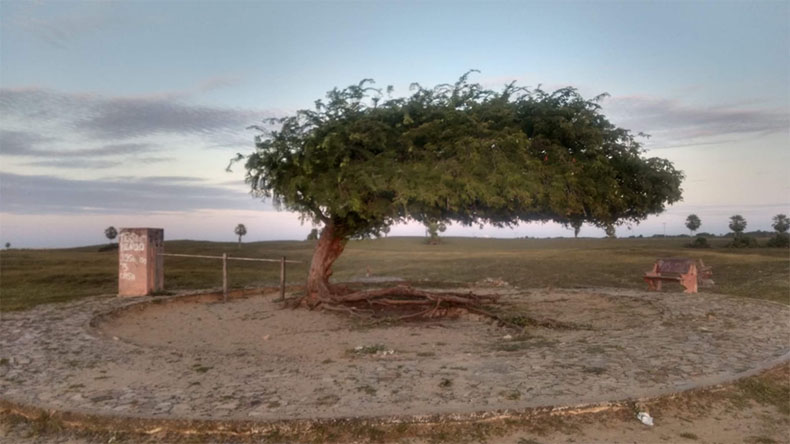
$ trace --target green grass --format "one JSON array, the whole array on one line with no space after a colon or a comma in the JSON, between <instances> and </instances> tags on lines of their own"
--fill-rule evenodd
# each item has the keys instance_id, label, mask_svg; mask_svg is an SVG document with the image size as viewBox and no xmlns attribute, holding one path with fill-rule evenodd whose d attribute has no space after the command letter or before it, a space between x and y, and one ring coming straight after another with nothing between
<instances>
[{"instance_id":1,"label":"green grass","mask_svg":"<svg viewBox=\"0 0 790 444\"><path fill-rule=\"evenodd\" d=\"M790 258L786 249L757 248L751 249L722 248L728 239L711 239L712 249L686 249L687 238L630 239L508 239L444 238L440 245L427 245L422 237L351 241L336 264L334 281L342 281L364 276L369 267L373 276L390 276L415 281L470 283L487 278L501 279L520 287L589 287L600 286L639 289L646 288L640 277L658 257L684 257L700 258L713 267L715 287L703 291L790 303ZM99 294L114 295L117 290L117 251L98 252L98 246L68 249L30 250L14 249L0 252L0 311L25 309L43 303L62 302ZM315 242L286 241L246 243L239 250L235 244L197 241L169 241L164 248L169 253L220 255L225 252L232 256L278 258L282 256L304 262L288 265L288 284L303 284ZM221 286L221 269L219 260L166 257L165 262L165 290L212 288ZM229 265L229 279L231 287L276 285L279 281L279 264L231 261ZM670 291L680 291L680 286L666 285Z\"/></svg>"}]
</instances>

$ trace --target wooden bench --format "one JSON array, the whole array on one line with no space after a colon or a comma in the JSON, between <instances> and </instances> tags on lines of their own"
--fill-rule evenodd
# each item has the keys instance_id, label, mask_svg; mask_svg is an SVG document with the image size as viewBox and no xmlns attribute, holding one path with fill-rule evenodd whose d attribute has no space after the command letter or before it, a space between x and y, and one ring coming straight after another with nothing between
<instances>
[{"instance_id":1,"label":"wooden bench","mask_svg":"<svg viewBox=\"0 0 790 444\"><path fill-rule=\"evenodd\" d=\"M698 287L699 272L697 264L693 260L682 258L668 258L664 259L658 259L655 263L652 270L645 273L644 279L648 286L648 290L661 291L663 281L674 281L680 283L685 289L684 293L697 293ZM705 272L710 273L710 267L706 267Z\"/></svg>"}]
</instances>

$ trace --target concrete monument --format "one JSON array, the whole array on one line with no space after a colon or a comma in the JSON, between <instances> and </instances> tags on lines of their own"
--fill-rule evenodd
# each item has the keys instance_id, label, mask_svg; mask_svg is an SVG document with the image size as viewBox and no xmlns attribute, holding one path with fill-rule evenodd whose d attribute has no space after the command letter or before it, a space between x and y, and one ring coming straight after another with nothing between
<instances>
[{"instance_id":1,"label":"concrete monument","mask_svg":"<svg viewBox=\"0 0 790 444\"><path fill-rule=\"evenodd\" d=\"M163 290L164 278L163 256L164 250L164 230L157 228L121 228L119 236L119 296L125 297L149 295L155 292Z\"/></svg>"}]
</instances>

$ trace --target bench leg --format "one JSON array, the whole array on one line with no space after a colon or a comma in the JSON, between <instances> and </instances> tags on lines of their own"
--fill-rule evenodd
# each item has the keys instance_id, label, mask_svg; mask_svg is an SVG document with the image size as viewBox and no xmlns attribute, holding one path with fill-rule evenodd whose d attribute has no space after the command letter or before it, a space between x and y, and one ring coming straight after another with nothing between
<instances>
[{"instance_id":1,"label":"bench leg","mask_svg":"<svg viewBox=\"0 0 790 444\"><path fill-rule=\"evenodd\" d=\"M681 283L685 288L684 293L698 293L698 286L697 277L693 275L689 275L684 277Z\"/></svg>"},{"instance_id":2,"label":"bench leg","mask_svg":"<svg viewBox=\"0 0 790 444\"><path fill-rule=\"evenodd\" d=\"M645 277L644 280L648 285L648 291L657 291L661 289L661 282L660 280L656 280Z\"/></svg>"}]
</instances>

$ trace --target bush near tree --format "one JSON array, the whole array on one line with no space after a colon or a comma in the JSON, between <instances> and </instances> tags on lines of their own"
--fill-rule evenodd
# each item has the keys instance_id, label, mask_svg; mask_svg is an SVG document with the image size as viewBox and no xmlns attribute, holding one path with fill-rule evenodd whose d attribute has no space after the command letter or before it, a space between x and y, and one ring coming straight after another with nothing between
<instances>
[{"instance_id":1,"label":"bush near tree","mask_svg":"<svg viewBox=\"0 0 790 444\"><path fill-rule=\"evenodd\" d=\"M325 100L316 100L314 109L304 109L258 126L255 151L246 158L247 181L255 195L271 198L275 205L297 212L323 226L310 265L303 304L314 307L321 304L351 303L373 297L370 293L350 293L329 283L332 267L350 238L380 233L395 223L407 221L513 226L521 222L555 221L566 225L577 219L601 228L628 221L638 222L680 200L682 175L667 159L643 157L641 145L629 131L615 126L600 112L603 95L587 101L572 87L551 92L508 85L498 92L468 81L469 72L453 84L443 84L429 89L413 83L413 92L409 97L391 98L391 86L384 91L371 87L372 80L328 92ZM377 296L419 297L417 291L405 292L403 287L376 291Z\"/></svg>"},{"instance_id":2,"label":"bush near tree","mask_svg":"<svg viewBox=\"0 0 790 444\"><path fill-rule=\"evenodd\" d=\"M747 224L746 220L740 215L737 214L730 217L729 228L733 232L734 238L728 245L728 247L735 248L751 248L759 246L757 240L753 237L743 234Z\"/></svg>"},{"instance_id":3,"label":"bush near tree","mask_svg":"<svg viewBox=\"0 0 790 444\"><path fill-rule=\"evenodd\" d=\"M767 243L768 246L773 247L786 248L790 247L790 235L788 235L788 229L790 229L790 219L784 214L779 214L774 216L772 226L776 232Z\"/></svg>"}]
</instances>

